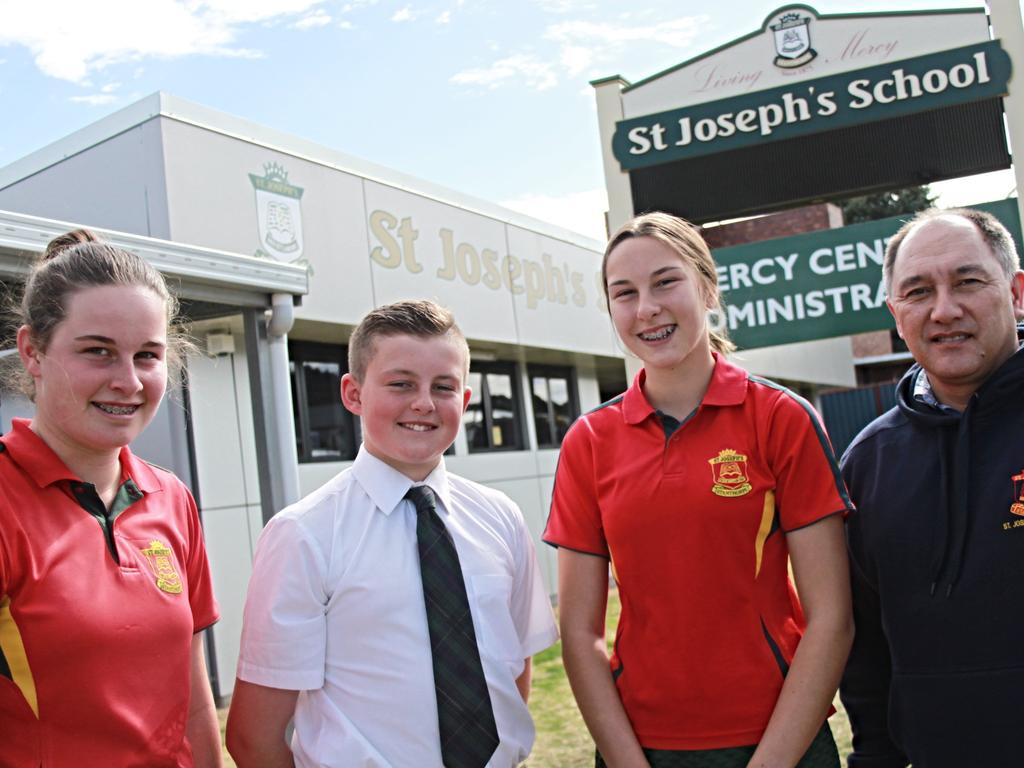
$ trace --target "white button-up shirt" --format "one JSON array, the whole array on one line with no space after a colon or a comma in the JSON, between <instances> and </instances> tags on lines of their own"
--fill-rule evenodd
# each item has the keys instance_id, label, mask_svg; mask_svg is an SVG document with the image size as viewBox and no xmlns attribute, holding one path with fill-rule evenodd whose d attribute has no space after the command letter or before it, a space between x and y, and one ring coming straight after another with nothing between
<instances>
[{"instance_id":1,"label":"white button-up shirt","mask_svg":"<svg viewBox=\"0 0 1024 768\"><path fill-rule=\"evenodd\" d=\"M414 482L361 448L354 464L312 494L275 516L260 536L246 602L238 672L239 679L264 686L299 691L292 746L297 765L373 768L418 768L442 766L430 646L418 559L415 508L404 496ZM500 740L489 767L508 768L526 759L534 740L533 722L515 684L527 658L556 642L557 632L530 536L519 508L502 493L445 472L443 461L424 481L438 496L438 512L453 538L460 560Z\"/></svg>"}]
</instances>

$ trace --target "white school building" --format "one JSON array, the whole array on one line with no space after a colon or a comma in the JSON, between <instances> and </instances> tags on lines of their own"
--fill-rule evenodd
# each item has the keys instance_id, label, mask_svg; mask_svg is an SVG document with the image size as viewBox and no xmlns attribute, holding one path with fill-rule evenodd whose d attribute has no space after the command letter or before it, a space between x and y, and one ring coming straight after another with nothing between
<instances>
[{"instance_id":1,"label":"white school building","mask_svg":"<svg viewBox=\"0 0 1024 768\"><path fill-rule=\"evenodd\" d=\"M222 619L208 635L215 694L227 697L233 686L243 601L256 539L268 516L349 465L359 444L358 425L339 403L338 383L346 368L346 342L355 324L370 308L403 298L433 298L453 310L471 345L473 397L462 430L445 460L452 471L503 490L519 504L536 539L544 578L554 592L556 554L538 541L547 515L560 438L574 417L625 389L627 369L603 305L599 279L602 243L312 143L163 94L154 94L0 170L0 282L14 287L50 238L75 226L86 226L153 261L180 295L202 354L189 361L187 382L171 396L134 448L144 457L172 469L192 487L199 501ZM785 380L813 397L818 387L855 385L850 339L844 337L743 353L741 363L755 373ZM0 432L32 409L27 400L0 392Z\"/></svg>"}]
</instances>

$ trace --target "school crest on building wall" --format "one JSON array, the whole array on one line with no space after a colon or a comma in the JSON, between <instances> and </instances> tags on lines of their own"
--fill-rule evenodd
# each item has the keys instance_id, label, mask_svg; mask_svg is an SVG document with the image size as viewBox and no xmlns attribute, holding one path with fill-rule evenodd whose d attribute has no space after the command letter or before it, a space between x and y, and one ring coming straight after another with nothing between
<instances>
[{"instance_id":1,"label":"school crest on building wall","mask_svg":"<svg viewBox=\"0 0 1024 768\"><path fill-rule=\"evenodd\" d=\"M249 177L254 187L257 211L258 234L260 246L255 255L264 258L272 258L281 262L294 263L301 259L303 252L303 236L300 204L304 189L288 182L288 174L282 165L273 162L264 164L264 172L262 176L250 173Z\"/></svg>"},{"instance_id":2,"label":"school crest on building wall","mask_svg":"<svg viewBox=\"0 0 1024 768\"><path fill-rule=\"evenodd\" d=\"M776 66L785 69L800 67L814 59L818 53L811 47L810 28L811 16L803 16L795 12L788 12L781 15L776 23L769 25L774 37L776 56L773 62Z\"/></svg>"}]
</instances>

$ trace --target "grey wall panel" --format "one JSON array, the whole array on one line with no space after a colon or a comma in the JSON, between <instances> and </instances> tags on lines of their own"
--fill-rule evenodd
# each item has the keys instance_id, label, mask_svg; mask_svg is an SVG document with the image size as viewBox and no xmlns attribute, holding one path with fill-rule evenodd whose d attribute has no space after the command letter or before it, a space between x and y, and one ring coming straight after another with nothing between
<instances>
[{"instance_id":1,"label":"grey wall panel","mask_svg":"<svg viewBox=\"0 0 1024 768\"><path fill-rule=\"evenodd\" d=\"M0 209L72 222L86 223L90 226L168 239L169 231L160 120L154 119L93 146L27 178L11 184L0 191Z\"/></svg>"}]
</instances>

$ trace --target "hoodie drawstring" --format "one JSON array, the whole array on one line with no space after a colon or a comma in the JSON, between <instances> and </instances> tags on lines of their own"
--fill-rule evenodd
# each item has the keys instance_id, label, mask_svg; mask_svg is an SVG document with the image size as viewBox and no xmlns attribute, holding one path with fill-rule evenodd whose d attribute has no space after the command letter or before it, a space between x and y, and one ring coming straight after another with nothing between
<instances>
[{"instance_id":1,"label":"hoodie drawstring","mask_svg":"<svg viewBox=\"0 0 1024 768\"><path fill-rule=\"evenodd\" d=\"M951 514L951 496L949 484L950 473L949 469L950 457L953 448L952 429L942 427L939 431L939 479L946 493L941 494L942 506L936 522L930 566L930 587L929 594L934 595L937 585L947 558L950 528L952 527Z\"/></svg>"},{"instance_id":2,"label":"hoodie drawstring","mask_svg":"<svg viewBox=\"0 0 1024 768\"><path fill-rule=\"evenodd\" d=\"M937 521L937 537L934 542L930 567L930 596L934 593L945 572L947 584L945 596L949 598L960 576L969 528L969 470L971 462L970 434L973 411L969 406L956 421L956 430L951 423L940 430L939 460L943 507Z\"/></svg>"},{"instance_id":3,"label":"hoodie drawstring","mask_svg":"<svg viewBox=\"0 0 1024 768\"><path fill-rule=\"evenodd\" d=\"M970 515L969 504L969 475L971 464L971 431L977 395L973 395L970 403L963 413L958 427L952 468L953 472L951 488L951 520L950 554L952 558L948 570L948 584L945 596L949 597L960 576L969 531Z\"/></svg>"}]
</instances>

